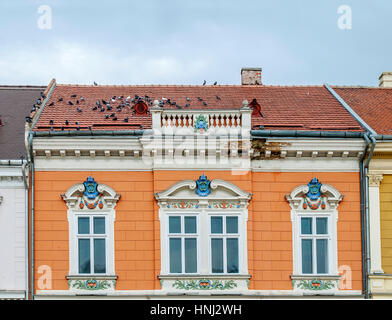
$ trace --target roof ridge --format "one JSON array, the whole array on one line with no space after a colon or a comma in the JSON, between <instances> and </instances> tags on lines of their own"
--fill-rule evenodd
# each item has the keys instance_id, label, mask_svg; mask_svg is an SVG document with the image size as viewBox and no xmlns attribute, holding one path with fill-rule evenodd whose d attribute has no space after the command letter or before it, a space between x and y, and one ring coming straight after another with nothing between
<instances>
[{"instance_id":1,"label":"roof ridge","mask_svg":"<svg viewBox=\"0 0 392 320\"><path fill-rule=\"evenodd\" d=\"M73 87L94 87L98 88L117 87L172 87L190 87L211 88L224 87L247 88L288 88L300 88L315 87L320 88L324 85L251 85L227 84L209 85L205 85L179 84L132 84L114 85L116 84L110 85L98 85L76 84L57 84L57 86L62 87L72 86Z\"/></svg>"},{"instance_id":2,"label":"roof ridge","mask_svg":"<svg viewBox=\"0 0 392 320\"><path fill-rule=\"evenodd\" d=\"M334 85L331 85L332 88L343 89L347 88L352 89L392 89L392 87L387 87L369 86L363 86L359 85L355 86L343 85L338 86Z\"/></svg>"},{"instance_id":3,"label":"roof ridge","mask_svg":"<svg viewBox=\"0 0 392 320\"><path fill-rule=\"evenodd\" d=\"M12 89L14 90L21 89L19 90L28 89L45 89L46 87L47 86L29 85L0 85L0 90Z\"/></svg>"}]
</instances>

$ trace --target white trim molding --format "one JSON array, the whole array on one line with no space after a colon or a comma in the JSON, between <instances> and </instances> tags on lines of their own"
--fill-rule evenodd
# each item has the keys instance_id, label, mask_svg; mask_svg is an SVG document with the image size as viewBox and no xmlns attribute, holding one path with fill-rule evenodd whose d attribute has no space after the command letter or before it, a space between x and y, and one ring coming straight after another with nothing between
<instances>
[{"instance_id":1,"label":"white trim molding","mask_svg":"<svg viewBox=\"0 0 392 320\"><path fill-rule=\"evenodd\" d=\"M384 273L382 268L381 249L381 242L380 201L380 184L383 178L382 174L370 173L368 174L369 182L369 222L370 232L369 230L370 238L370 274L380 274Z\"/></svg>"}]
</instances>

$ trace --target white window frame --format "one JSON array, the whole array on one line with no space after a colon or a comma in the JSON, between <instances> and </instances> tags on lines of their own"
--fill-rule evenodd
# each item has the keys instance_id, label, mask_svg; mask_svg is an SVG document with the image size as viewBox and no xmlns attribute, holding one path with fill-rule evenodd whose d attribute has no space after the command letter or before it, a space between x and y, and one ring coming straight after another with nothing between
<instances>
[{"instance_id":1,"label":"white window frame","mask_svg":"<svg viewBox=\"0 0 392 320\"><path fill-rule=\"evenodd\" d=\"M198 274L199 270L200 252L199 248L200 236L199 214L194 212L178 213L171 213L169 212L166 216L166 220L167 220L165 224L167 229L166 246L168 251L167 255L166 264L166 270L168 270L168 273L172 275L184 274L187 275ZM183 272L179 273L170 273L170 238L181 238L181 265ZM195 273L185 273L185 238L196 238L196 254L197 264ZM181 221L181 228L182 232L178 234L171 234L169 231L169 217L180 217ZM185 217L196 217L196 233L192 233L186 234L185 231Z\"/></svg>"},{"instance_id":2,"label":"white window frame","mask_svg":"<svg viewBox=\"0 0 392 320\"><path fill-rule=\"evenodd\" d=\"M209 273L213 275L235 275L243 273L243 262L242 264L244 252L247 249L243 247L242 234L244 233L243 226L242 215L239 213L230 213L212 212L208 212L208 236L209 240L208 255L208 259ZM227 273L227 246L226 239L229 238L238 238L238 273ZM216 273L212 272L212 239L214 238L223 239L223 268L224 272L220 273ZM234 234L228 234L226 231L226 217L238 217L238 233ZM223 234L211 233L211 217L223 217Z\"/></svg>"},{"instance_id":3,"label":"white window frame","mask_svg":"<svg viewBox=\"0 0 392 320\"><path fill-rule=\"evenodd\" d=\"M293 246L293 275L309 277L314 276L338 276L338 261L337 236L338 206L343 197L333 186L324 183L321 187L321 192L324 196L325 208L319 207L315 210L308 208L304 209L303 206L304 200L303 196L308 193L309 189L308 185L302 185L297 187L288 195L286 197L291 207L292 234ZM328 244L328 273L315 273L315 267L316 261L314 261L315 256L313 253L313 269L314 273L310 274L306 274L302 273L302 264L301 221L301 217L328 217L328 235L329 239Z\"/></svg>"},{"instance_id":4,"label":"white window frame","mask_svg":"<svg viewBox=\"0 0 392 320\"><path fill-rule=\"evenodd\" d=\"M68 207L67 213L67 217L69 224L69 272L68 276L82 276L80 277L96 276L100 277L107 276L115 276L114 245L115 241L114 234L114 224L116 216L115 209L114 209L120 196L111 188L104 184L98 184L97 189L101 196L102 208L97 205L91 210L84 205L81 209L80 204L85 189L84 184L80 183L74 185L68 189L66 193L62 195L63 200L65 201ZM105 217L106 241L106 273L93 273L93 267L90 274L79 273L78 246L78 217L80 216L99 217ZM94 256L89 256L92 261Z\"/></svg>"},{"instance_id":5,"label":"white window frame","mask_svg":"<svg viewBox=\"0 0 392 320\"><path fill-rule=\"evenodd\" d=\"M298 236L299 256L299 267L298 274L303 275L310 276L315 275L327 275L336 274L337 271L330 272L334 269L333 249L332 251L333 236L332 238L331 233L333 227L331 221L332 220L329 214L322 214L318 213L314 214L304 213L297 214L296 220L297 219L299 220L295 223L299 226ZM328 260L328 273L317 273L317 263L316 240L318 239L326 239L328 244L327 258ZM303 273L302 262L302 239L308 239L312 240L312 267L313 273ZM316 234L316 218L327 218L327 234ZM302 228L301 219L303 218L312 218L312 234L302 234Z\"/></svg>"},{"instance_id":6,"label":"white window frame","mask_svg":"<svg viewBox=\"0 0 392 320\"><path fill-rule=\"evenodd\" d=\"M74 226L75 234L74 232L75 241L74 243L76 247L74 250L76 257L74 258L77 265L77 275L104 275L111 274L106 271L108 271L108 266L110 262L108 258L109 257L108 252L110 252L109 244L108 227L108 215L104 213L96 214L91 214L81 213L77 212L74 217ZM105 273L94 273L94 248L93 241L95 239L105 239ZM79 239L90 239L90 273L79 273ZM105 220L105 234L93 234L93 220L95 217L104 218ZM78 229L78 220L80 217L85 218L89 218L89 222L90 234L79 234Z\"/></svg>"},{"instance_id":7,"label":"white window frame","mask_svg":"<svg viewBox=\"0 0 392 320\"><path fill-rule=\"evenodd\" d=\"M192 180L184 180L177 183L165 191L155 194L157 201L158 199L161 239L161 269L160 276L179 276L183 278L189 277L197 275L202 276L226 276L234 278L240 276L248 276L247 241L247 228L248 212L247 207L252 194L243 191L231 183L218 179L211 181L211 188L216 191L205 197L198 196L195 192L196 183ZM197 216L198 236L198 242L197 254L198 261L197 274L184 273L180 274L174 274L170 273L169 239L169 221L168 217L175 215L186 215ZM212 273L211 265L210 224L210 216L226 216L231 215L238 216L239 248L239 273ZM239 207L235 207L228 209L220 209L214 208L213 204L220 201L235 203L240 203ZM191 208L174 208L172 203L178 203L184 201L191 204Z\"/></svg>"}]
</instances>

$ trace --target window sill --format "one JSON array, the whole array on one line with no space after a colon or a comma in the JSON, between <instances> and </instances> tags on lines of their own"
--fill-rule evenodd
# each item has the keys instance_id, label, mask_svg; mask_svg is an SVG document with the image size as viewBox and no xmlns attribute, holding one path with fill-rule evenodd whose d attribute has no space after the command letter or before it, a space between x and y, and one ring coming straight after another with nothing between
<instances>
[{"instance_id":1,"label":"window sill","mask_svg":"<svg viewBox=\"0 0 392 320\"><path fill-rule=\"evenodd\" d=\"M313 294L332 294L336 293L339 289L339 281L341 277L340 275L291 275L292 282L294 291L301 291L308 294L310 293Z\"/></svg>"},{"instance_id":2,"label":"window sill","mask_svg":"<svg viewBox=\"0 0 392 320\"><path fill-rule=\"evenodd\" d=\"M198 274L188 275L181 274L177 275L157 275L161 283L162 290L169 292L181 292L214 291L239 291L248 290L249 282L251 275L247 274Z\"/></svg>"},{"instance_id":3,"label":"window sill","mask_svg":"<svg viewBox=\"0 0 392 320\"><path fill-rule=\"evenodd\" d=\"M68 281L70 291L75 291L83 293L87 292L96 291L100 292L113 291L116 285L117 275L101 275L88 274L84 275L67 275L66 278Z\"/></svg>"}]
</instances>

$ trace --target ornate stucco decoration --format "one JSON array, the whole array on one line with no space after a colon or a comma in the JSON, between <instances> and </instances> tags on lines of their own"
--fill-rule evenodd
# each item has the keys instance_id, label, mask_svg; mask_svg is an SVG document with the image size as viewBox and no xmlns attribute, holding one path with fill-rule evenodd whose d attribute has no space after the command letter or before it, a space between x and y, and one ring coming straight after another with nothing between
<instances>
[{"instance_id":1,"label":"ornate stucco decoration","mask_svg":"<svg viewBox=\"0 0 392 320\"><path fill-rule=\"evenodd\" d=\"M307 185L301 185L297 187L288 195L285 196L290 205L293 210L297 210L301 208L304 210L317 211L322 211L330 209L337 209L339 202L343 199L343 195L340 194L339 191L330 185L326 184L322 184L317 178L313 178Z\"/></svg>"},{"instance_id":2,"label":"ornate stucco decoration","mask_svg":"<svg viewBox=\"0 0 392 320\"><path fill-rule=\"evenodd\" d=\"M203 208L218 209L235 209L246 208L250 199L253 195L242 190L233 184L224 180L219 179L215 179L211 181L203 174L196 181L192 180L184 180L175 184L168 189L159 193L155 193L155 197L157 200L160 208L169 209L199 209Z\"/></svg>"},{"instance_id":3,"label":"ornate stucco decoration","mask_svg":"<svg viewBox=\"0 0 392 320\"><path fill-rule=\"evenodd\" d=\"M383 180L383 176L382 174L378 174L370 173L367 175L369 179L369 186L372 187L379 187L382 180Z\"/></svg>"},{"instance_id":4,"label":"ornate stucco decoration","mask_svg":"<svg viewBox=\"0 0 392 320\"><path fill-rule=\"evenodd\" d=\"M66 193L61 195L64 201L66 202L69 209L74 209L78 208L81 210L91 210L97 208L101 209L101 210L114 208L117 202L120 197L120 194L117 194L113 189L108 186L104 184L99 184L90 176L82 183L76 184L69 188Z\"/></svg>"}]
</instances>

